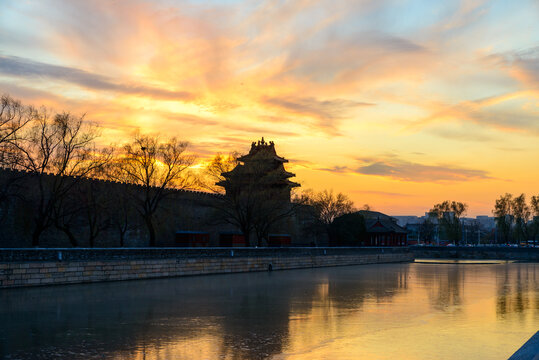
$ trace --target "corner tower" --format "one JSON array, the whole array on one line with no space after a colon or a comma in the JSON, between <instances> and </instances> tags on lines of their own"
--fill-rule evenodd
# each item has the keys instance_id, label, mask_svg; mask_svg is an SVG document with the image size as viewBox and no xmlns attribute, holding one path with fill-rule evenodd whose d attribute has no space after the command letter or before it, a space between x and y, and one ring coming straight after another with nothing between
<instances>
[{"instance_id":1,"label":"corner tower","mask_svg":"<svg viewBox=\"0 0 539 360\"><path fill-rule=\"evenodd\" d=\"M288 160L277 155L273 141L267 142L263 138L257 142L253 142L249 153L238 158L239 164L231 171L222 173L224 179L216 184L224 187L227 195L237 194L239 190L250 191L254 190L270 193L275 199L290 201L290 193L292 188L301 186L299 184L289 180L294 174L285 170L284 165Z\"/></svg>"}]
</instances>

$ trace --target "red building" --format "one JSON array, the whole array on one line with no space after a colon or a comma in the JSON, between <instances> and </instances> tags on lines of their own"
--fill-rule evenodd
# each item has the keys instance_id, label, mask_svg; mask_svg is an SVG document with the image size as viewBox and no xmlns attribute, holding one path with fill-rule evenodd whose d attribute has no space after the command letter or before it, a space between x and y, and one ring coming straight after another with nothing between
<instances>
[{"instance_id":1,"label":"red building","mask_svg":"<svg viewBox=\"0 0 539 360\"><path fill-rule=\"evenodd\" d=\"M331 234L332 238L330 243L334 246L374 246L378 247L385 246L407 246L407 231L398 225L396 220L385 214L378 212L362 210L357 212L343 215L335 219L332 225Z\"/></svg>"},{"instance_id":2,"label":"red building","mask_svg":"<svg viewBox=\"0 0 539 360\"><path fill-rule=\"evenodd\" d=\"M181 247L209 247L209 233L205 232L189 231L176 231L175 242L176 246Z\"/></svg>"},{"instance_id":3,"label":"red building","mask_svg":"<svg viewBox=\"0 0 539 360\"><path fill-rule=\"evenodd\" d=\"M291 236L288 234L269 234L268 239L268 246L271 247L286 247L291 245Z\"/></svg>"},{"instance_id":4,"label":"red building","mask_svg":"<svg viewBox=\"0 0 539 360\"><path fill-rule=\"evenodd\" d=\"M361 242L361 246L407 246L407 231L390 219L384 218L378 218L376 219L366 219L365 223L366 227L366 233Z\"/></svg>"},{"instance_id":5,"label":"red building","mask_svg":"<svg viewBox=\"0 0 539 360\"><path fill-rule=\"evenodd\" d=\"M246 247L247 245L245 240L245 236L243 234L234 232L228 232L226 233L222 233L220 234L219 245L221 247Z\"/></svg>"}]
</instances>

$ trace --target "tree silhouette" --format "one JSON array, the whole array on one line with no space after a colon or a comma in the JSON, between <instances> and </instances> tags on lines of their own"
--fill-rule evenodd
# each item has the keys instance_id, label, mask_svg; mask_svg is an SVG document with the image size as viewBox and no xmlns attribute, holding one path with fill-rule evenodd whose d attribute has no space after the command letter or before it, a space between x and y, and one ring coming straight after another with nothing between
<instances>
[{"instance_id":1,"label":"tree silhouette","mask_svg":"<svg viewBox=\"0 0 539 360\"><path fill-rule=\"evenodd\" d=\"M460 218L465 215L468 206L464 203L452 201L446 201L434 205L430 212L429 211L430 216L437 218L439 223L444 231L449 240L458 245L462 237L462 228Z\"/></svg>"},{"instance_id":2,"label":"tree silhouette","mask_svg":"<svg viewBox=\"0 0 539 360\"><path fill-rule=\"evenodd\" d=\"M222 174L229 172L235 168L239 164L238 157L240 156L238 152L232 152L227 155L222 155L221 153L217 153L202 170L196 180L197 188L214 193L223 194L225 193L224 187L217 185L217 183L225 180Z\"/></svg>"},{"instance_id":3,"label":"tree silhouette","mask_svg":"<svg viewBox=\"0 0 539 360\"><path fill-rule=\"evenodd\" d=\"M116 184L114 193L108 194L108 213L110 220L110 226L116 230L118 234L120 247L125 246L126 237L129 232L138 228L137 222L135 219L138 214L136 209L132 206L134 194L134 191L139 189L133 189L131 184L124 183L120 184Z\"/></svg>"},{"instance_id":4,"label":"tree silhouette","mask_svg":"<svg viewBox=\"0 0 539 360\"><path fill-rule=\"evenodd\" d=\"M523 241L528 241L528 222L530 219L531 213L530 209L526 203L525 193L519 196L514 198L512 202L513 213L515 221L514 232L516 241L519 245Z\"/></svg>"},{"instance_id":5,"label":"tree silhouette","mask_svg":"<svg viewBox=\"0 0 539 360\"><path fill-rule=\"evenodd\" d=\"M8 145L9 141L13 139L18 132L30 122L32 121L36 113L34 108L22 105L20 101L14 99L8 95L1 95L0 100L0 164L2 166L9 166L13 164L13 160L10 160L10 155L13 155L13 148Z\"/></svg>"},{"instance_id":6,"label":"tree silhouette","mask_svg":"<svg viewBox=\"0 0 539 360\"><path fill-rule=\"evenodd\" d=\"M268 235L272 228L282 220L293 215L295 210L300 204L290 202L289 198L282 196L286 189L271 186L282 179L278 170L270 170L260 163L249 166L249 175L237 172L229 172L229 176L219 183L226 189L226 194L213 202L213 206L217 209L219 218L224 222L238 227L244 235L247 244L250 244L250 235L253 230L257 237L257 244L261 247L263 240L268 240Z\"/></svg>"},{"instance_id":7,"label":"tree silhouette","mask_svg":"<svg viewBox=\"0 0 539 360\"><path fill-rule=\"evenodd\" d=\"M186 153L187 143L174 138L161 141L159 136L152 136L136 133L132 142L123 146L123 151L116 163L116 168L112 176L129 183L139 185L141 190L132 193L135 207L147 226L150 246L156 246L156 236L154 222L155 215L163 199L170 195L174 189L184 189L190 186L192 182L186 171L193 163L194 157Z\"/></svg>"},{"instance_id":8,"label":"tree silhouette","mask_svg":"<svg viewBox=\"0 0 539 360\"><path fill-rule=\"evenodd\" d=\"M257 238L257 243L260 247L265 240L269 240L269 233L293 215L299 204L290 202L291 190L300 185L287 179L296 175L286 171L283 164L289 161L277 155L273 141L267 142L263 138L257 143L253 141L249 154L240 157L234 156L229 158L224 163L222 157L217 156L211 164L210 169L217 181L216 185L222 187L225 191L225 195L216 199L214 207L217 207L220 219L239 228L245 237L246 243L250 245L250 235L253 230ZM230 171L217 172L224 168L228 169L234 167Z\"/></svg>"},{"instance_id":9,"label":"tree silhouette","mask_svg":"<svg viewBox=\"0 0 539 360\"><path fill-rule=\"evenodd\" d=\"M307 191L302 194L307 198L307 203L314 207L318 217L321 222L326 225L330 225L337 217L354 211L354 206L353 201L349 199L347 195L340 193L334 194L333 190L324 190L317 193Z\"/></svg>"},{"instance_id":10,"label":"tree silhouette","mask_svg":"<svg viewBox=\"0 0 539 360\"><path fill-rule=\"evenodd\" d=\"M511 236L511 232L514 219L513 212L513 198L511 194L507 193L504 195L500 196L500 198L496 200L495 205L493 212L495 217L496 225L498 229L503 236L503 242L510 243Z\"/></svg>"},{"instance_id":11,"label":"tree silhouette","mask_svg":"<svg viewBox=\"0 0 539 360\"><path fill-rule=\"evenodd\" d=\"M530 235L534 242L534 245L536 245L537 239L539 236L539 195L537 196L532 196L530 202L531 215L533 216L532 221L530 225Z\"/></svg>"},{"instance_id":12,"label":"tree silhouette","mask_svg":"<svg viewBox=\"0 0 539 360\"><path fill-rule=\"evenodd\" d=\"M419 229L420 235L419 233L418 237L422 243L433 243L435 236L435 225L432 220L431 217L426 217L419 225Z\"/></svg>"},{"instance_id":13,"label":"tree silhouette","mask_svg":"<svg viewBox=\"0 0 539 360\"><path fill-rule=\"evenodd\" d=\"M337 218L330 224L331 237L336 243L336 245L343 246L359 246L366 235L366 225L364 216L359 213L347 213Z\"/></svg>"},{"instance_id":14,"label":"tree silhouette","mask_svg":"<svg viewBox=\"0 0 539 360\"><path fill-rule=\"evenodd\" d=\"M84 177L90 176L111 160L111 149L98 150L93 142L98 135L96 126L84 120L84 116L77 116L64 112L52 116L46 108L37 109L30 109L30 123L24 132L17 131L9 143L13 167L27 171L36 180L37 186L31 195L36 195L34 213L34 228L32 238L32 246L38 246L41 235L47 229L55 225L65 232L73 246L77 246L77 241L67 228L62 226L61 217L66 214L69 195Z\"/></svg>"},{"instance_id":15,"label":"tree silhouette","mask_svg":"<svg viewBox=\"0 0 539 360\"><path fill-rule=\"evenodd\" d=\"M13 169L15 165L15 158L18 153L10 142L32 119L35 112L33 108L22 105L20 101L16 100L6 94L0 97L0 167L9 169ZM6 215L13 199L21 197L21 191L20 181L22 176L13 174L10 176L6 176L0 180L0 204L2 217Z\"/></svg>"},{"instance_id":16,"label":"tree silhouette","mask_svg":"<svg viewBox=\"0 0 539 360\"><path fill-rule=\"evenodd\" d=\"M99 234L106 230L111 226L112 220L112 212L117 210L112 202L115 197L110 195L102 182L91 180L84 181L77 187L76 196L76 200L81 204L82 210L81 217L85 220L85 224L87 229L86 234L89 246L94 247Z\"/></svg>"},{"instance_id":17,"label":"tree silhouette","mask_svg":"<svg viewBox=\"0 0 539 360\"><path fill-rule=\"evenodd\" d=\"M310 211L303 211L309 213L313 220L309 226L311 227L310 231L319 232L325 232L329 238L335 237L333 233L332 225L335 219L343 215L351 213L355 210L353 201L349 199L347 195L340 193L334 194L333 190L324 190L320 192L315 192L309 189L303 192L295 201L301 201L310 208ZM365 209L369 208L368 205L365 205Z\"/></svg>"}]
</instances>

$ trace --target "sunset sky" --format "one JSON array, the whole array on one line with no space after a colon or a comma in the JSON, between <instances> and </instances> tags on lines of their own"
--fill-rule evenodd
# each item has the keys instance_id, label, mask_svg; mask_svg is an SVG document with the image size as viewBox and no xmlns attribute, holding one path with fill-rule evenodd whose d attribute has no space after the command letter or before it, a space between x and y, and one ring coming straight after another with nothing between
<instances>
[{"instance_id":1,"label":"sunset sky","mask_svg":"<svg viewBox=\"0 0 539 360\"><path fill-rule=\"evenodd\" d=\"M217 152L248 151L251 142L262 137L275 141L278 153L291 161L286 168L295 173L302 188L331 189L348 194L358 206L367 203L377 210L394 215L421 215L437 202L449 199L469 203L469 215L490 215L496 197L506 192L539 195L539 1L453 1L237 0L190 1L170 0L1 0L0 5L0 93L7 93L26 103L85 114L103 127L102 143L122 143L135 131L173 135L189 141L200 161Z\"/></svg>"}]
</instances>

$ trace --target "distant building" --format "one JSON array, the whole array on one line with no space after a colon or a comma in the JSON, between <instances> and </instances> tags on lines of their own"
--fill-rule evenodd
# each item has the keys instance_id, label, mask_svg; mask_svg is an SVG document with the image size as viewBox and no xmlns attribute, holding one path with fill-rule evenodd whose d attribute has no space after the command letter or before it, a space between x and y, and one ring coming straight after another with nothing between
<instances>
[{"instance_id":1,"label":"distant building","mask_svg":"<svg viewBox=\"0 0 539 360\"><path fill-rule=\"evenodd\" d=\"M417 216L393 216L393 218L397 220L397 224L402 227L404 227L409 224L419 224L421 221L423 219Z\"/></svg>"},{"instance_id":2,"label":"distant building","mask_svg":"<svg viewBox=\"0 0 539 360\"><path fill-rule=\"evenodd\" d=\"M333 230L333 235L332 244L340 246L407 246L407 230L397 224L397 219L391 217L383 213L372 211L362 210L357 212L343 215L334 221L335 227Z\"/></svg>"},{"instance_id":3,"label":"distant building","mask_svg":"<svg viewBox=\"0 0 539 360\"><path fill-rule=\"evenodd\" d=\"M379 212L362 210L357 213L361 214L365 219L366 234L361 243L362 246L407 246L407 230L398 225L397 219Z\"/></svg>"},{"instance_id":4,"label":"distant building","mask_svg":"<svg viewBox=\"0 0 539 360\"><path fill-rule=\"evenodd\" d=\"M439 224L438 219L434 217L430 217L428 212L423 216L419 217L415 216L393 216L397 219L400 226L405 227L408 232L408 244L424 243L444 245L448 243L445 239L445 235L443 230ZM494 233L496 225L494 217L481 215L474 218L468 217L464 217L460 219L462 228L462 241L465 243L477 243L492 242L494 238ZM446 212L443 216L449 219L455 215L451 212Z\"/></svg>"},{"instance_id":5,"label":"distant building","mask_svg":"<svg viewBox=\"0 0 539 360\"><path fill-rule=\"evenodd\" d=\"M482 215L481 216L477 216L476 219L482 229L490 231L490 230L494 230L496 226L495 219L496 218L488 216Z\"/></svg>"}]
</instances>

